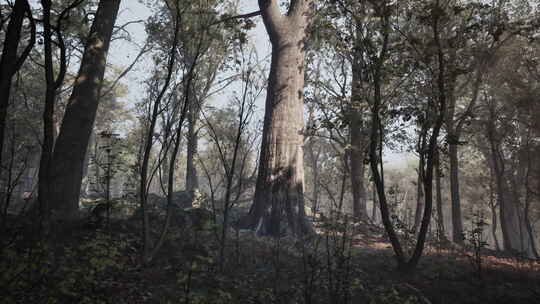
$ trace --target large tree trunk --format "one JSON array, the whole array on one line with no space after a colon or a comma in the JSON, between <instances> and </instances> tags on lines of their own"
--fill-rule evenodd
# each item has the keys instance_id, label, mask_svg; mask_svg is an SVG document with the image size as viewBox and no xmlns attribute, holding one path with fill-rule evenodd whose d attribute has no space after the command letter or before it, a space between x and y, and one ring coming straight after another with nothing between
<instances>
[{"instance_id":1,"label":"large tree trunk","mask_svg":"<svg viewBox=\"0 0 540 304\"><path fill-rule=\"evenodd\" d=\"M52 201L59 216L66 218L73 218L77 216L84 161L99 102L100 91L106 66L106 60L114 25L121 0L102 0L99 4L82 59L80 69L73 88L72 94L67 105L60 132L55 146L51 176L54 183L52 191Z\"/></svg>"},{"instance_id":2,"label":"large tree trunk","mask_svg":"<svg viewBox=\"0 0 540 304\"><path fill-rule=\"evenodd\" d=\"M368 218L367 213L365 179L365 164L364 162L366 154L365 150L367 146L368 138L368 133L364 128L362 100L362 78L363 74L362 67L362 34L359 30L363 27L358 23L356 26L357 29L355 41L355 49L353 50L352 69L351 98L349 109L349 119L350 141L351 146L350 151L350 172L353 202L353 215L356 220L365 220Z\"/></svg>"},{"instance_id":3,"label":"large tree trunk","mask_svg":"<svg viewBox=\"0 0 540 304\"><path fill-rule=\"evenodd\" d=\"M31 24L32 36L29 44L20 56L17 56L19 44L21 39L21 33L23 25L24 16L26 12L30 12L30 8L27 0L16 0L13 7L5 36L0 64L0 174L2 171L2 156L7 115L7 111L9 103L12 78L25 60L34 44L35 38L35 26L32 20ZM29 17L32 18L31 14Z\"/></svg>"},{"instance_id":4,"label":"large tree trunk","mask_svg":"<svg viewBox=\"0 0 540 304\"><path fill-rule=\"evenodd\" d=\"M357 139L353 139L353 134L351 134L351 145L352 147L350 156L351 176L351 182L353 201L353 215L356 220L368 220L367 211L366 197L365 180L365 170L364 155L363 148L361 152L356 151L357 147L362 145L358 145Z\"/></svg>"},{"instance_id":5,"label":"large tree trunk","mask_svg":"<svg viewBox=\"0 0 540 304\"><path fill-rule=\"evenodd\" d=\"M272 45L271 69L269 74L259 168L254 201L247 220L249 226L255 228L262 234L279 235L285 231L299 235L309 232L311 228L305 218L303 193L304 189L303 152L303 130L304 126L303 109L304 65L306 30L311 9L311 1L303 0L291 1L287 15L281 15L277 0L258 0L263 20Z\"/></svg>"}]
</instances>

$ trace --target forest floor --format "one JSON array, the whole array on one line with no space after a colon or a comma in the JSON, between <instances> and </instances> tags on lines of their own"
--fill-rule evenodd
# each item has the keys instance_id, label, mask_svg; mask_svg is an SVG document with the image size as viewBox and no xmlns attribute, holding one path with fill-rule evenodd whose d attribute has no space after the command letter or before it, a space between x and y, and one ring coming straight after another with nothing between
<instances>
[{"instance_id":1,"label":"forest floor","mask_svg":"<svg viewBox=\"0 0 540 304\"><path fill-rule=\"evenodd\" d=\"M137 220L113 221L109 229L97 229L85 225L71 229L69 235L57 240L39 254L40 264L15 267L23 262L21 252L4 251L0 265L2 294L6 295L1 303L259 303L484 303L540 303L540 264L536 261L521 259L482 249L480 259L474 259L474 252L456 248L441 248L429 243L416 270L411 273L397 272L393 251L381 228L366 223L353 226L352 241L348 243L338 232L320 233L308 243L285 237L278 239L257 236L250 232L232 230L225 247L224 262L220 262L220 244L212 226L177 225L172 227L167 241L152 261L142 268L139 257L140 239ZM159 228L151 236L156 239Z\"/></svg>"},{"instance_id":2,"label":"forest floor","mask_svg":"<svg viewBox=\"0 0 540 304\"><path fill-rule=\"evenodd\" d=\"M419 264L414 272L406 274L396 271L396 265L392 248L384 235L383 231L379 228L370 231L379 231L374 233L361 232L357 235L356 246L358 253L358 264L365 274L362 279L374 286L382 285L407 286L419 292L433 303L540 303L540 265L539 261L521 258L483 248L462 248L455 246L441 246L432 243L428 243Z\"/></svg>"}]
</instances>

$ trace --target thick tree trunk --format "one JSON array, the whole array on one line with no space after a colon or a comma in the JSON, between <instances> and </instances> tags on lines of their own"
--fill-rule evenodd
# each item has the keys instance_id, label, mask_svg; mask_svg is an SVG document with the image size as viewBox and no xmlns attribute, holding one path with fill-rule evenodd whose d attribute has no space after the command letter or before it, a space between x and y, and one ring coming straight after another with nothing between
<instances>
[{"instance_id":1,"label":"thick tree trunk","mask_svg":"<svg viewBox=\"0 0 540 304\"><path fill-rule=\"evenodd\" d=\"M365 139L363 133L361 119L356 115L360 115L360 113L355 113L353 118L350 123L351 150L350 151L350 173L353 201L353 215L356 220L366 220L367 218L366 192L365 185L365 162L364 164L365 154L364 150L365 148Z\"/></svg>"},{"instance_id":2,"label":"thick tree trunk","mask_svg":"<svg viewBox=\"0 0 540 304\"><path fill-rule=\"evenodd\" d=\"M369 133L364 129L362 95L362 79L363 75L362 64L363 60L362 55L362 41L361 24L356 25L357 30L355 34L355 47L353 51L352 66L351 97L349 109L350 152L350 172L353 202L353 215L356 220L368 220L367 213L365 181L365 162L364 164Z\"/></svg>"},{"instance_id":3,"label":"thick tree trunk","mask_svg":"<svg viewBox=\"0 0 540 304\"><path fill-rule=\"evenodd\" d=\"M34 23L31 21L32 31L32 36L29 44L19 58L17 55L19 45L21 38L21 34L23 23L25 13L31 11L27 0L16 0L13 7L5 36L0 64L0 174L2 171L2 159L7 113L9 102L12 79L14 75L20 67L26 58L34 44L35 38L35 30Z\"/></svg>"},{"instance_id":4,"label":"thick tree trunk","mask_svg":"<svg viewBox=\"0 0 540 304\"><path fill-rule=\"evenodd\" d=\"M77 216L84 160L90 136L93 126L99 102L100 91L106 66L106 60L114 25L121 0L102 0L99 4L82 59L80 69L73 88L72 94L67 105L60 132L55 147L51 177L54 182L53 186L52 201L59 216L67 218L73 218Z\"/></svg>"},{"instance_id":5,"label":"thick tree trunk","mask_svg":"<svg viewBox=\"0 0 540 304\"><path fill-rule=\"evenodd\" d=\"M310 232L311 228L305 218L303 193L304 189L303 152L303 130L304 126L303 109L304 65L306 30L311 9L311 1L292 1L287 15L281 14L276 0L258 0L264 22L272 44L272 54L270 74L269 74L259 168L254 201L247 220L249 226L257 229L259 233L277 236L287 231L297 235L301 235Z\"/></svg>"}]
</instances>

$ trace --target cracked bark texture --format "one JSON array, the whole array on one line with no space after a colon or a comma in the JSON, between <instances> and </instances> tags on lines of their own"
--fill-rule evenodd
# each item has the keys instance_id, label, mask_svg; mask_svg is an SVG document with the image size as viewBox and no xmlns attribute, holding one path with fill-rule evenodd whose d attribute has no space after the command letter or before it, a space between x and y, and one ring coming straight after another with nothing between
<instances>
[{"instance_id":1,"label":"cracked bark texture","mask_svg":"<svg viewBox=\"0 0 540 304\"><path fill-rule=\"evenodd\" d=\"M304 99L303 95L304 81L304 66L306 30L312 10L312 1L290 1L287 14L281 14L277 0L258 0L264 23L272 45L271 69L269 74L259 169L254 201L247 219L247 225L262 234L275 235L290 233L301 235L312 230L305 218L304 201L303 135L304 123L303 115Z\"/></svg>"}]
</instances>

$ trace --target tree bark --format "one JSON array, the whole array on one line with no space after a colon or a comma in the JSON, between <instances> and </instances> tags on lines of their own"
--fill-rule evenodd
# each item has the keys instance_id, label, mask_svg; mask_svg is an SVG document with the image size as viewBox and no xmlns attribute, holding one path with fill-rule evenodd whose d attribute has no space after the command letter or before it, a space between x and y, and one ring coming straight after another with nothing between
<instances>
[{"instance_id":1,"label":"tree bark","mask_svg":"<svg viewBox=\"0 0 540 304\"><path fill-rule=\"evenodd\" d=\"M375 185L373 185L372 188L373 203L372 208L372 214L371 218L373 223L376 224L377 224L378 220L378 215L377 217L378 212L377 211L378 207L377 196L377 191Z\"/></svg>"},{"instance_id":2,"label":"tree bark","mask_svg":"<svg viewBox=\"0 0 540 304\"><path fill-rule=\"evenodd\" d=\"M501 251L497 235L497 218L498 218L495 204L493 199L490 199L490 209L492 213L492 224L491 231L494 242L495 249L498 251Z\"/></svg>"},{"instance_id":3,"label":"tree bark","mask_svg":"<svg viewBox=\"0 0 540 304\"><path fill-rule=\"evenodd\" d=\"M450 174L450 180L452 220L452 241L458 244L463 244L463 229L461 209L460 195L459 182L459 176L458 149L457 145L453 140L449 140L449 144ZM456 138L457 135L449 136L450 137Z\"/></svg>"},{"instance_id":4,"label":"tree bark","mask_svg":"<svg viewBox=\"0 0 540 304\"><path fill-rule=\"evenodd\" d=\"M197 154L198 150L198 141L197 122L199 118L199 106L192 95L190 103L189 101L188 118L187 151L186 174L186 191L191 193L200 186L199 185L197 170L195 164L195 158Z\"/></svg>"},{"instance_id":5,"label":"tree bark","mask_svg":"<svg viewBox=\"0 0 540 304\"><path fill-rule=\"evenodd\" d=\"M88 195L91 183L91 173L89 169L90 169L91 157L92 152L89 150L85 153L84 163L83 161L82 183L82 189L83 197ZM89 145L90 147L94 146L95 147L96 146L98 141L94 130L92 130L89 140ZM96 152L93 156L97 156Z\"/></svg>"},{"instance_id":6,"label":"tree bark","mask_svg":"<svg viewBox=\"0 0 540 304\"><path fill-rule=\"evenodd\" d=\"M540 256L536 247L535 238L535 233L534 228L530 220L530 199L526 198L525 205L523 215L524 219L523 220L522 226L525 226L527 234L528 243L529 245L528 252L529 256L539 259L540 257Z\"/></svg>"},{"instance_id":7,"label":"tree bark","mask_svg":"<svg viewBox=\"0 0 540 304\"><path fill-rule=\"evenodd\" d=\"M99 4L82 59L80 69L73 88L72 94L67 105L59 135L55 147L51 177L54 182L52 192L52 200L55 204L54 208L61 217L69 219L77 216L84 160L99 103L100 90L102 85L106 64L106 60L114 26L121 0L101 0Z\"/></svg>"},{"instance_id":8,"label":"tree bark","mask_svg":"<svg viewBox=\"0 0 540 304\"><path fill-rule=\"evenodd\" d=\"M497 132L495 125L496 116L494 105L490 106L490 119L487 131L490 146L490 150L497 191L497 197L499 204L500 212L499 212L501 228L503 237L503 244L504 250L515 253L523 253L532 258L534 254L532 251L533 247L528 236L527 229L525 222L520 220L520 209L518 199L511 196L513 192L509 183L508 173L506 169L505 160L500 149L500 145Z\"/></svg>"},{"instance_id":9,"label":"tree bark","mask_svg":"<svg viewBox=\"0 0 540 304\"><path fill-rule=\"evenodd\" d=\"M441 172L440 153L438 150L435 158L435 165L436 175L435 179L436 185L436 198L437 220L437 228L439 235L440 240L446 240L446 235L444 221L444 217L442 203L442 197L441 180L442 174Z\"/></svg>"},{"instance_id":10,"label":"tree bark","mask_svg":"<svg viewBox=\"0 0 540 304\"><path fill-rule=\"evenodd\" d=\"M58 46L60 50L60 66L56 78L54 74L53 49L53 39L52 41L53 26L51 23L52 0L41 0L43 11L43 34L44 56L44 65L46 86L44 111L42 116L43 120L43 138L41 146L41 155L38 176L39 180L38 187L38 194L40 213L48 223L51 212L51 187L53 184L51 180L51 166L53 155L55 132L54 114L57 92L62 85L65 75L67 67L66 58L66 50L61 33L57 29ZM56 28L60 28L61 19L60 16Z\"/></svg>"},{"instance_id":11,"label":"tree bark","mask_svg":"<svg viewBox=\"0 0 540 304\"><path fill-rule=\"evenodd\" d=\"M356 220L368 220L366 200L365 177L365 160L367 143L369 140L369 132L366 132L363 119L362 94L362 79L363 75L362 66L362 41L361 24L356 24L355 39L355 46L353 50L352 59L351 99L349 107L349 120L350 142L351 146L350 151L350 172L353 202L353 215Z\"/></svg>"},{"instance_id":12,"label":"tree bark","mask_svg":"<svg viewBox=\"0 0 540 304\"><path fill-rule=\"evenodd\" d=\"M312 182L313 186L312 195L312 214L314 217L317 212L318 214L319 204L319 175L319 159L320 149L315 154L313 137L306 146L309 157L308 158L311 164L312 172Z\"/></svg>"},{"instance_id":13,"label":"tree bark","mask_svg":"<svg viewBox=\"0 0 540 304\"><path fill-rule=\"evenodd\" d=\"M179 39L179 31L181 16L178 4L175 6L176 12L172 15L175 19L173 41L168 56L165 80L155 100L149 106L150 115L147 119L147 128L143 132L143 139L140 157L140 174L139 189L140 207L142 214L142 254L141 256L143 264L147 263L151 257L150 230L150 224L149 211L147 208L149 190L153 178L148 176L149 170L150 158L154 141L154 134L160 110L161 102L169 87L171 81L176 60L176 55ZM195 67L196 59L190 66L188 82L185 87L189 88L191 83L192 74Z\"/></svg>"},{"instance_id":14,"label":"tree bark","mask_svg":"<svg viewBox=\"0 0 540 304\"><path fill-rule=\"evenodd\" d=\"M312 2L307 0L291 1L287 15L280 14L278 0L259 0L259 5L265 26L272 45L271 69L269 74L259 168L254 201L247 219L249 226L257 229L259 233L277 236L285 232L301 235L310 232L311 228L305 218L303 193L304 189L303 152L303 131L304 127L303 110L304 66L306 30L312 10Z\"/></svg>"},{"instance_id":15,"label":"tree bark","mask_svg":"<svg viewBox=\"0 0 540 304\"><path fill-rule=\"evenodd\" d=\"M423 183L423 179L421 175L421 169L419 169L417 173L417 201L414 220L413 230L417 233L421 224L422 217L422 213L424 208L424 198Z\"/></svg>"},{"instance_id":16,"label":"tree bark","mask_svg":"<svg viewBox=\"0 0 540 304\"><path fill-rule=\"evenodd\" d=\"M494 158L495 176L497 187L497 193L500 209L500 218L503 237L503 246L505 250L518 252L521 251L520 232L520 227L518 217L518 210L509 195L510 190L505 177L504 176L504 166L498 158L498 153L494 146L492 149L492 157Z\"/></svg>"},{"instance_id":17,"label":"tree bark","mask_svg":"<svg viewBox=\"0 0 540 304\"><path fill-rule=\"evenodd\" d=\"M0 174L2 171L2 159L7 113L9 103L12 78L19 69L33 47L35 40L35 25L32 18L29 4L27 0L16 0L13 7L5 36L0 64ZM19 44L20 43L24 17L25 13L28 13L31 23L31 38L29 43L25 49L19 57L17 56Z\"/></svg>"},{"instance_id":18,"label":"tree bark","mask_svg":"<svg viewBox=\"0 0 540 304\"><path fill-rule=\"evenodd\" d=\"M520 212L520 236L522 240L522 246L521 250L529 256L538 259L539 257L535 242L535 237L534 228L530 221L530 207L532 198L531 195L530 187L532 164L532 159L531 155L533 152L530 147L532 135L529 126L525 122L527 118L525 114L521 110L518 115L518 126L521 143L517 154L518 166L517 173L514 179L515 182L514 189L516 201L522 201L523 204L518 204L518 209Z\"/></svg>"},{"instance_id":19,"label":"tree bark","mask_svg":"<svg viewBox=\"0 0 540 304\"><path fill-rule=\"evenodd\" d=\"M437 46L437 58L438 72L436 84L437 90L437 103L429 106L438 110L435 114L434 121L423 130L425 138L420 138L421 142L419 169L424 191L424 210L422 219L417 237L417 243L410 259L402 269L406 271L411 271L416 267L422 255L431 218L433 199L433 186L434 166L436 162L436 156L438 148L438 137L444 121L447 102L445 77L447 68L447 63L445 59L441 43L439 22L441 17L435 14L432 27L435 45Z\"/></svg>"},{"instance_id":20,"label":"tree bark","mask_svg":"<svg viewBox=\"0 0 540 304\"><path fill-rule=\"evenodd\" d=\"M448 98L449 101L447 111L448 112L446 124L449 159L450 191L452 226L452 241L458 244L463 244L464 240L463 235L463 228L460 197L459 174L458 146L460 135L457 129L457 125L455 117L456 109L456 99L453 93L455 80L455 76L451 78L449 86L449 92L450 96Z\"/></svg>"},{"instance_id":21,"label":"tree bark","mask_svg":"<svg viewBox=\"0 0 540 304\"><path fill-rule=\"evenodd\" d=\"M353 135L351 133L351 143L352 147L350 152L351 182L353 201L353 215L356 220L368 220L367 211L366 197L365 180L365 170L364 155L363 148L361 152L355 151L359 145L358 144L357 139L352 139Z\"/></svg>"}]
</instances>

